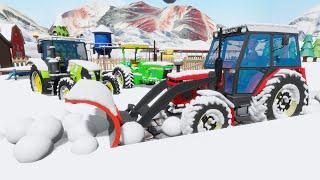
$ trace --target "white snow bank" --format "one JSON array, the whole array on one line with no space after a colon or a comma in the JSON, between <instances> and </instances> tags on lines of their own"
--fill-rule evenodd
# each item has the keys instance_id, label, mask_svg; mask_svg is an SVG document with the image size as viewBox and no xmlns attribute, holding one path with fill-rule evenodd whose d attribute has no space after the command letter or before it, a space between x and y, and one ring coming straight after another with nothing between
<instances>
[{"instance_id":1,"label":"white snow bank","mask_svg":"<svg viewBox=\"0 0 320 180\"><path fill-rule=\"evenodd\" d=\"M152 65L167 66L172 66L175 64L168 62L146 62L143 64L148 65Z\"/></svg>"},{"instance_id":2,"label":"white snow bank","mask_svg":"<svg viewBox=\"0 0 320 180\"><path fill-rule=\"evenodd\" d=\"M79 124L79 120L80 122L83 118L83 115L81 114L76 113L72 113L66 116L65 117L62 121L63 126L66 131L67 131L71 128L77 126L75 125Z\"/></svg>"},{"instance_id":3,"label":"white snow bank","mask_svg":"<svg viewBox=\"0 0 320 180\"><path fill-rule=\"evenodd\" d=\"M302 63L302 66L305 67L306 71L306 78L309 88L309 92L313 93L312 94L318 91L320 91L320 87L319 78L318 74L320 73L320 63L310 62L305 62L307 63Z\"/></svg>"},{"instance_id":4,"label":"white snow bank","mask_svg":"<svg viewBox=\"0 0 320 180\"><path fill-rule=\"evenodd\" d=\"M101 82L90 80L80 80L79 82L75 84L75 85L66 96L67 101L68 100L82 100L95 102L100 104L110 110L111 113L116 116L117 114L117 109L113 100L112 94L111 93Z\"/></svg>"},{"instance_id":5,"label":"white snow bank","mask_svg":"<svg viewBox=\"0 0 320 180\"><path fill-rule=\"evenodd\" d=\"M171 78L180 78L186 76L196 75L207 74L210 72L215 71L211 69L205 69L203 70L190 70L179 72L173 72L168 74L168 77Z\"/></svg>"},{"instance_id":6,"label":"white snow bank","mask_svg":"<svg viewBox=\"0 0 320 180\"><path fill-rule=\"evenodd\" d=\"M181 125L181 120L178 118L173 116L168 118L164 121L164 122L162 126L162 130L166 135L171 136L171 137L180 135L182 132L180 127Z\"/></svg>"},{"instance_id":7,"label":"white snow bank","mask_svg":"<svg viewBox=\"0 0 320 180\"><path fill-rule=\"evenodd\" d=\"M95 138L91 136L82 136L72 143L71 151L72 153L81 155L84 154L89 154L95 151L98 147L99 146L97 141L96 138Z\"/></svg>"},{"instance_id":8,"label":"white snow bank","mask_svg":"<svg viewBox=\"0 0 320 180\"><path fill-rule=\"evenodd\" d=\"M4 131L6 137L9 142L14 144L18 142L21 138L25 136L28 130L28 129L31 125L34 120L33 118L28 117L25 117L21 118L14 119L10 122L9 122L5 131L5 133Z\"/></svg>"},{"instance_id":9,"label":"white snow bank","mask_svg":"<svg viewBox=\"0 0 320 180\"><path fill-rule=\"evenodd\" d=\"M97 135L97 131L95 126L94 125L94 124L89 121L87 121L82 119L80 120L79 120L75 126L71 127L67 130L67 133L69 141L73 142L75 141L82 136L95 136Z\"/></svg>"},{"instance_id":10,"label":"white snow bank","mask_svg":"<svg viewBox=\"0 0 320 180\"><path fill-rule=\"evenodd\" d=\"M121 128L121 143L126 145L138 143L142 141L143 141L144 137L144 129L139 123L135 122L126 122Z\"/></svg>"},{"instance_id":11,"label":"white snow bank","mask_svg":"<svg viewBox=\"0 0 320 180\"><path fill-rule=\"evenodd\" d=\"M63 132L63 128L60 120L59 120L52 116L43 116L40 118L36 118L34 122L31 125L28 131L27 130L27 135L44 136L48 137L50 139L54 142L57 142L62 136Z\"/></svg>"},{"instance_id":12,"label":"white snow bank","mask_svg":"<svg viewBox=\"0 0 320 180\"><path fill-rule=\"evenodd\" d=\"M53 147L53 143L52 143L51 139L46 136L40 136L28 135L20 139L19 142L15 145L14 150L14 156L19 162L24 163L29 163L37 161L43 158L48 155L51 151Z\"/></svg>"}]
</instances>

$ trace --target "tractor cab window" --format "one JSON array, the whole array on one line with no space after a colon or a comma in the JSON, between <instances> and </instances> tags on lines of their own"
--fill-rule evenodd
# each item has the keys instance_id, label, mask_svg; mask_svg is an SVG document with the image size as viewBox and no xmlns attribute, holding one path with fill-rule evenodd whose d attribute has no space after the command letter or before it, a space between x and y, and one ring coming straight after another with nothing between
<instances>
[{"instance_id":1,"label":"tractor cab window","mask_svg":"<svg viewBox=\"0 0 320 180\"><path fill-rule=\"evenodd\" d=\"M226 37L223 42L221 55L223 62L223 68L235 68L240 55L243 44L244 43L245 35L241 35L237 36L234 36Z\"/></svg>"},{"instance_id":2,"label":"tractor cab window","mask_svg":"<svg viewBox=\"0 0 320 180\"><path fill-rule=\"evenodd\" d=\"M208 55L205 62L205 68L212 69L215 67L215 61L218 57L218 49L219 41L218 39L214 39L212 44L211 45Z\"/></svg>"},{"instance_id":3,"label":"tractor cab window","mask_svg":"<svg viewBox=\"0 0 320 180\"><path fill-rule=\"evenodd\" d=\"M87 57L85 45L86 44L82 42L70 41L62 41L58 40L60 41L44 41L42 42L43 46L43 59L45 60L50 57L52 57L51 53L50 46L54 46L55 50L55 57L60 57L61 59L62 60L67 62L68 61L73 59L76 60L76 59L83 60L88 60Z\"/></svg>"},{"instance_id":4,"label":"tractor cab window","mask_svg":"<svg viewBox=\"0 0 320 180\"><path fill-rule=\"evenodd\" d=\"M244 56L243 60L241 64L241 67L269 67L270 65L270 61L271 57L270 52L270 46L271 36L267 34L251 34L250 37L247 47L246 47Z\"/></svg>"},{"instance_id":5,"label":"tractor cab window","mask_svg":"<svg viewBox=\"0 0 320 180\"><path fill-rule=\"evenodd\" d=\"M274 66L300 66L301 62L298 54L297 37L292 35L290 36L289 37L289 41L287 45L283 45L283 41L284 35L283 35L277 34L279 35L275 35L273 39L273 50Z\"/></svg>"}]
</instances>

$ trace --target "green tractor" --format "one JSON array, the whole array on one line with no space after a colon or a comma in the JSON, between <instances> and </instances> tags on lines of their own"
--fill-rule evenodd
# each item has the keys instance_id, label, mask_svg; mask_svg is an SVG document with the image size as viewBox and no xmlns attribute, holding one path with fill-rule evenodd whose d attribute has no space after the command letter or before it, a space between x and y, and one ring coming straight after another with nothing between
<instances>
[{"instance_id":1,"label":"green tractor","mask_svg":"<svg viewBox=\"0 0 320 180\"><path fill-rule=\"evenodd\" d=\"M46 94L58 95L59 99L64 99L65 96L78 81L82 79L88 79L100 81L114 94L120 94L120 89L117 80L113 77L111 73L103 72L100 66L92 62L89 62L88 59L86 47L86 43L82 39L61 37L50 37L46 38L42 38L38 40L37 48L39 53L41 53L41 58L30 58L27 64L31 66L30 77L30 82L32 90L37 93Z\"/></svg>"},{"instance_id":2,"label":"green tractor","mask_svg":"<svg viewBox=\"0 0 320 180\"><path fill-rule=\"evenodd\" d=\"M70 36L69 31L68 31L66 26L59 26L53 25L48 31L49 34L53 36L59 36L68 37Z\"/></svg>"},{"instance_id":3,"label":"green tractor","mask_svg":"<svg viewBox=\"0 0 320 180\"><path fill-rule=\"evenodd\" d=\"M120 47L122 51L122 59L119 65L114 68L112 73L119 83L120 87L125 88L131 88L135 85L145 84L148 85L152 85L156 83L161 81L166 78L168 73L172 72L174 65L173 63L165 62L150 62L150 52L154 50L154 48L150 48L148 45L140 44L121 44ZM126 50L134 50L134 59L126 59ZM142 58L137 56L139 49L143 53L149 54L149 58Z\"/></svg>"}]
</instances>

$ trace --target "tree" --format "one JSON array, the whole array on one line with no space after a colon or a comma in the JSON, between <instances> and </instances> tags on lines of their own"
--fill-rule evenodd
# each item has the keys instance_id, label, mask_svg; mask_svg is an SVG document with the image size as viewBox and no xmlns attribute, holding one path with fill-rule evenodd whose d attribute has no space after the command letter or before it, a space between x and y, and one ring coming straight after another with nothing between
<instances>
[{"instance_id":1,"label":"tree","mask_svg":"<svg viewBox=\"0 0 320 180\"><path fill-rule=\"evenodd\" d=\"M313 61L316 62L318 57L319 59L320 57L320 37L319 35L316 41L315 41L313 46L314 52L314 57Z\"/></svg>"},{"instance_id":2,"label":"tree","mask_svg":"<svg viewBox=\"0 0 320 180\"><path fill-rule=\"evenodd\" d=\"M313 36L310 34L309 34L305 36L303 45L301 49L301 56L303 57L303 61L306 62L308 57L314 57L313 43Z\"/></svg>"}]
</instances>

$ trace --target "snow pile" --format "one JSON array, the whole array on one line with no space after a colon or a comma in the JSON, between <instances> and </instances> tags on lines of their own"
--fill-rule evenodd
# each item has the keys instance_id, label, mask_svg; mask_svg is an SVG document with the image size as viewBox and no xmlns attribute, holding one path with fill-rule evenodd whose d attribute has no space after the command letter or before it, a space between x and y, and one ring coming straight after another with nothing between
<instances>
[{"instance_id":1,"label":"snow pile","mask_svg":"<svg viewBox=\"0 0 320 180\"><path fill-rule=\"evenodd\" d=\"M191 76L204 75L209 73L210 72L215 71L212 69L204 69L202 70L190 70L179 72L173 72L168 74L168 77L171 78L178 79L176 78L181 78L187 76Z\"/></svg>"},{"instance_id":2,"label":"snow pile","mask_svg":"<svg viewBox=\"0 0 320 180\"><path fill-rule=\"evenodd\" d=\"M45 136L52 140L54 143L58 141L62 136L64 131L60 120L56 119L55 117L49 116L43 116L39 118L36 118L35 120L28 129L27 134L28 135L41 136Z\"/></svg>"},{"instance_id":3,"label":"snow pile","mask_svg":"<svg viewBox=\"0 0 320 180\"><path fill-rule=\"evenodd\" d=\"M89 154L93 152L97 149L99 145L97 139L91 136L81 136L81 137L74 141L72 145L71 150L72 153L81 155L82 154Z\"/></svg>"},{"instance_id":4,"label":"snow pile","mask_svg":"<svg viewBox=\"0 0 320 180\"><path fill-rule=\"evenodd\" d=\"M111 113L116 116L118 113L117 114L117 109L113 100L111 92L100 82L92 80L80 80L79 82L75 84L75 85L66 96L67 101L68 100L76 100L87 101L96 102L110 110Z\"/></svg>"},{"instance_id":5,"label":"snow pile","mask_svg":"<svg viewBox=\"0 0 320 180\"><path fill-rule=\"evenodd\" d=\"M162 130L167 136L171 136L171 137L180 135L181 134L181 130L180 125L181 127L181 120L177 117L172 116L172 117L167 118L164 122L161 128L162 128Z\"/></svg>"},{"instance_id":6,"label":"snow pile","mask_svg":"<svg viewBox=\"0 0 320 180\"><path fill-rule=\"evenodd\" d=\"M69 65L70 67L74 64L78 65L88 70L89 71L96 71L101 70L101 68L98 64L91 62L83 60L69 60Z\"/></svg>"},{"instance_id":7,"label":"snow pile","mask_svg":"<svg viewBox=\"0 0 320 180\"><path fill-rule=\"evenodd\" d=\"M23 137L26 135L28 129L31 125L34 120L33 118L28 117L24 117L22 118L14 119L8 124L6 129L5 132L4 132L7 139L10 143L15 144Z\"/></svg>"},{"instance_id":8,"label":"snow pile","mask_svg":"<svg viewBox=\"0 0 320 180\"><path fill-rule=\"evenodd\" d=\"M121 131L121 143L125 145L133 144L138 143L143 141L144 137L144 129L139 123L135 122L128 122L123 125L122 124Z\"/></svg>"},{"instance_id":9,"label":"snow pile","mask_svg":"<svg viewBox=\"0 0 320 180\"><path fill-rule=\"evenodd\" d=\"M40 160L48 155L53 149L53 144L50 138L46 136L32 135L29 135L25 136L18 142L14 148L14 155L17 160L22 163L29 163L34 162Z\"/></svg>"}]
</instances>

